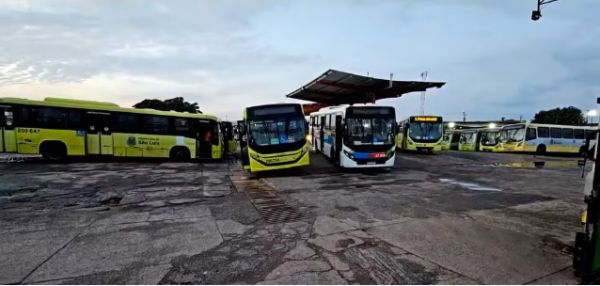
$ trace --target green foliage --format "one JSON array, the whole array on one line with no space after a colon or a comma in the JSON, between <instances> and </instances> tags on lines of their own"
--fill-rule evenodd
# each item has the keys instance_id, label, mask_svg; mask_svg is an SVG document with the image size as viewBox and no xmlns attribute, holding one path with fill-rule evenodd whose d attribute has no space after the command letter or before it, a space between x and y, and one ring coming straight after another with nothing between
<instances>
[{"instance_id":1,"label":"green foliage","mask_svg":"<svg viewBox=\"0 0 600 286\"><path fill-rule=\"evenodd\" d=\"M585 125L586 122L583 115L582 111L575 107L571 106L569 107L561 108L557 108L549 110L543 110L537 113L532 121L534 123L551 124L574 125Z\"/></svg>"},{"instance_id":2,"label":"green foliage","mask_svg":"<svg viewBox=\"0 0 600 286\"><path fill-rule=\"evenodd\" d=\"M197 113L202 113L199 108L197 103L190 103L186 101L181 97L176 97L174 98L165 100L153 99L146 99L138 103L133 106L135 108L147 108L165 111L171 111Z\"/></svg>"}]
</instances>

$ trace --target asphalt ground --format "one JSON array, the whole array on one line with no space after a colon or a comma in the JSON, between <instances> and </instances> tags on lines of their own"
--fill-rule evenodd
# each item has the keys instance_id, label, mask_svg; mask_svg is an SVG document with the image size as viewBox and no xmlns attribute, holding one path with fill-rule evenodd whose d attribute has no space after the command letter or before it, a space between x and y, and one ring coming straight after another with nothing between
<instances>
[{"instance_id":1,"label":"asphalt ground","mask_svg":"<svg viewBox=\"0 0 600 286\"><path fill-rule=\"evenodd\" d=\"M581 169L574 157L536 157L532 155L458 152L446 152L436 155L400 153L392 170L340 170L319 154L311 154L311 167L249 176L233 158L218 162L110 161L95 162L82 160L61 164L49 164L35 158L24 160L4 160L0 167L0 283L99 284L382 284L577 284L570 267L575 233L581 228L579 218L583 205ZM535 162L544 162L544 167L536 167Z\"/></svg>"}]
</instances>

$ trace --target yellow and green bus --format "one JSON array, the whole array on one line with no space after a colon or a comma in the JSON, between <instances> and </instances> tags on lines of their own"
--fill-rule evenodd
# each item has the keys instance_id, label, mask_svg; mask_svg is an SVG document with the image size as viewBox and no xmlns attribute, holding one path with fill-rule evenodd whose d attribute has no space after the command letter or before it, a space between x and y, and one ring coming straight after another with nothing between
<instances>
[{"instance_id":1,"label":"yellow and green bus","mask_svg":"<svg viewBox=\"0 0 600 286\"><path fill-rule=\"evenodd\" d=\"M271 104L244 108L243 121L238 122L242 165L244 169L253 172L257 172L300 167L309 165L310 140L307 140L306 122L301 104Z\"/></svg>"},{"instance_id":2,"label":"yellow and green bus","mask_svg":"<svg viewBox=\"0 0 600 286\"><path fill-rule=\"evenodd\" d=\"M540 155L548 153L577 153L581 154L585 151L584 148L586 135L596 130L594 127L584 126L556 125L552 124L522 123L503 126L501 133L501 145L502 151L509 152L525 152L536 153Z\"/></svg>"},{"instance_id":3,"label":"yellow and green bus","mask_svg":"<svg viewBox=\"0 0 600 286\"><path fill-rule=\"evenodd\" d=\"M461 151L477 151L478 142L478 138L479 134L477 129L462 129L464 130L460 130L460 135L458 145L458 150Z\"/></svg>"},{"instance_id":4,"label":"yellow and green bus","mask_svg":"<svg viewBox=\"0 0 600 286\"><path fill-rule=\"evenodd\" d=\"M478 139L478 151L487 152L501 152L500 138L501 128L484 128L479 130Z\"/></svg>"},{"instance_id":5,"label":"yellow and green bus","mask_svg":"<svg viewBox=\"0 0 600 286\"><path fill-rule=\"evenodd\" d=\"M441 116L410 116L409 118L399 123L399 131L396 137L396 147L402 150L413 151L424 151L430 153L442 151L443 133L443 121Z\"/></svg>"},{"instance_id":6,"label":"yellow and green bus","mask_svg":"<svg viewBox=\"0 0 600 286\"><path fill-rule=\"evenodd\" d=\"M60 161L72 156L146 157L153 158L170 158L179 160L199 158L206 159L219 159L223 156L222 138L217 117L209 115L145 109L122 108L113 103L57 98L47 98L43 100L32 100L17 98L0 98L0 153L40 154L46 159L52 161Z\"/></svg>"},{"instance_id":7,"label":"yellow and green bus","mask_svg":"<svg viewBox=\"0 0 600 286\"><path fill-rule=\"evenodd\" d=\"M221 130L222 135L223 133L224 151L226 153L232 154L236 151L237 147L237 142L235 138L233 123L228 121L222 121L220 124Z\"/></svg>"}]
</instances>

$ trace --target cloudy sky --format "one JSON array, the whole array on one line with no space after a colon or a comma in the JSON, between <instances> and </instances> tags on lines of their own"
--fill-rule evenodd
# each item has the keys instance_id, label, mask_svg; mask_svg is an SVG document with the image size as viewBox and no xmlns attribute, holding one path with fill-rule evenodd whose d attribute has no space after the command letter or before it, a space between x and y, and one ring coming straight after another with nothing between
<instances>
[{"instance_id":1,"label":"cloudy sky","mask_svg":"<svg viewBox=\"0 0 600 286\"><path fill-rule=\"evenodd\" d=\"M449 120L461 119L463 110L469 120L497 119L501 117L530 119L537 110L573 105L585 110L595 107L595 100L600 94L600 0L563 0L544 6L542 19L536 23L529 19L536 0L341 1L241 1L20 1L2 0L0 6L0 95L40 99L48 96L112 101L127 107L145 98L169 98L182 95L186 100L198 102L202 110L231 120L240 119L242 107L257 104L289 101L284 96L330 68L387 78L391 72L397 80L418 80L421 72L427 70L431 80L448 82L445 87L427 92L426 113L444 115ZM419 94L413 93L397 99L384 100L379 103L396 106L400 118L419 113Z\"/></svg>"}]
</instances>

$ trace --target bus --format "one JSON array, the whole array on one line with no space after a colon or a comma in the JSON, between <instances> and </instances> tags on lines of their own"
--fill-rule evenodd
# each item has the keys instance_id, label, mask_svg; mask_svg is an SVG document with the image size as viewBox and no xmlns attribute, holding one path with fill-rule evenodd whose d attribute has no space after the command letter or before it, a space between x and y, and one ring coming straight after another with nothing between
<instances>
[{"instance_id":1,"label":"bus","mask_svg":"<svg viewBox=\"0 0 600 286\"><path fill-rule=\"evenodd\" d=\"M395 160L395 143L394 139L396 126L395 117L395 108L386 106L336 106L334 107L326 107L310 114L310 123L314 138L313 143L313 149L331 159L335 164L345 168L362 168L393 167Z\"/></svg>"},{"instance_id":2,"label":"bus","mask_svg":"<svg viewBox=\"0 0 600 286\"><path fill-rule=\"evenodd\" d=\"M218 119L214 116L209 115L146 109L123 108L113 103L57 98L47 98L43 100L32 100L16 98L0 98L0 153L40 154L46 159L52 161L61 161L71 156L147 157L158 158L170 158L180 160L197 158L208 159L220 159L222 155L222 141L218 126Z\"/></svg>"},{"instance_id":3,"label":"bus","mask_svg":"<svg viewBox=\"0 0 600 286\"><path fill-rule=\"evenodd\" d=\"M399 123L398 126L399 131L397 137L396 145L400 150L415 151L424 151L428 153L438 152L442 150L443 132L443 124L442 117L438 116L410 116L409 118Z\"/></svg>"},{"instance_id":4,"label":"bus","mask_svg":"<svg viewBox=\"0 0 600 286\"><path fill-rule=\"evenodd\" d=\"M458 136L459 140L456 146L457 150L462 151L477 151L478 140L479 134L477 129L462 129L458 134L454 132L454 136Z\"/></svg>"},{"instance_id":5,"label":"bus","mask_svg":"<svg viewBox=\"0 0 600 286\"><path fill-rule=\"evenodd\" d=\"M488 152L500 152L501 148L500 147L500 139L499 141L501 129L499 128L484 128L479 130L477 151Z\"/></svg>"},{"instance_id":6,"label":"bus","mask_svg":"<svg viewBox=\"0 0 600 286\"><path fill-rule=\"evenodd\" d=\"M244 108L243 121L238 122L241 158L243 168L251 172L258 172L292 168L301 167L309 165L310 140L307 140L306 123L301 104L271 104Z\"/></svg>"},{"instance_id":7,"label":"bus","mask_svg":"<svg viewBox=\"0 0 600 286\"><path fill-rule=\"evenodd\" d=\"M234 137L234 127L232 122L226 121L221 121L220 124L221 132L223 136L224 145L224 153L232 154L236 151L237 147L237 142Z\"/></svg>"},{"instance_id":8,"label":"bus","mask_svg":"<svg viewBox=\"0 0 600 286\"><path fill-rule=\"evenodd\" d=\"M556 125L550 124L523 123L519 124L514 124L503 126L500 136L502 150L508 152L529 152L541 155L548 153L567 153L582 154L585 152L584 148L586 135L597 129L587 126Z\"/></svg>"},{"instance_id":9,"label":"bus","mask_svg":"<svg viewBox=\"0 0 600 286\"><path fill-rule=\"evenodd\" d=\"M454 130L452 130L444 129L444 132L442 138L441 146L441 150L444 151L451 150L451 143L454 132Z\"/></svg>"}]
</instances>

